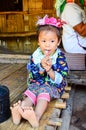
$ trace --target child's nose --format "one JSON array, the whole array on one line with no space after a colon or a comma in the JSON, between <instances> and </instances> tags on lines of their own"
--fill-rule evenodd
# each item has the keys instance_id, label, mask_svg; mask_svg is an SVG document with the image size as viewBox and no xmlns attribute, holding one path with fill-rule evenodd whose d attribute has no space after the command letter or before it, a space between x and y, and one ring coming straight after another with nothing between
<instances>
[{"instance_id":1,"label":"child's nose","mask_svg":"<svg viewBox=\"0 0 86 130\"><path fill-rule=\"evenodd\" d=\"M50 46L50 42L48 42L47 41L46 46Z\"/></svg>"}]
</instances>

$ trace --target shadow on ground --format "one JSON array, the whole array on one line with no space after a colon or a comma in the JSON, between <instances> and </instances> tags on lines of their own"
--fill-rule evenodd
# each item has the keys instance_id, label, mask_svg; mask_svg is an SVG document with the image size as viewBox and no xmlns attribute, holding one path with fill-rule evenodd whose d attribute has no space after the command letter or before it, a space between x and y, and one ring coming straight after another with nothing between
<instances>
[{"instance_id":1,"label":"shadow on ground","mask_svg":"<svg viewBox=\"0 0 86 130\"><path fill-rule=\"evenodd\" d=\"M86 86L82 86L80 85L78 86L77 84L74 98L73 107L73 111L71 121L69 130L86 130Z\"/></svg>"}]
</instances>

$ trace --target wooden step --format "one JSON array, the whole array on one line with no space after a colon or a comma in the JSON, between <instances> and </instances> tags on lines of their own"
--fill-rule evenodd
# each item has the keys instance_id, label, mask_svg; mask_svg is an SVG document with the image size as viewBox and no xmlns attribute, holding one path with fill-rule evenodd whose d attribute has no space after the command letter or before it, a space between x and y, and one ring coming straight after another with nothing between
<instances>
[{"instance_id":1,"label":"wooden step","mask_svg":"<svg viewBox=\"0 0 86 130\"><path fill-rule=\"evenodd\" d=\"M65 91L70 91L71 90L71 86L66 86L65 89Z\"/></svg>"},{"instance_id":2,"label":"wooden step","mask_svg":"<svg viewBox=\"0 0 86 130\"><path fill-rule=\"evenodd\" d=\"M68 99L69 98L69 94L70 93L67 92L63 93L64 94L60 97L63 99Z\"/></svg>"},{"instance_id":3,"label":"wooden step","mask_svg":"<svg viewBox=\"0 0 86 130\"><path fill-rule=\"evenodd\" d=\"M48 125L55 126L61 126L62 122L62 119L60 118L52 118L54 119L50 119L47 123Z\"/></svg>"},{"instance_id":4,"label":"wooden step","mask_svg":"<svg viewBox=\"0 0 86 130\"><path fill-rule=\"evenodd\" d=\"M29 55L15 54L0 54L0 63L25 63L29 62L30 55L29 57Z\"/></svg>"}]
</instances>

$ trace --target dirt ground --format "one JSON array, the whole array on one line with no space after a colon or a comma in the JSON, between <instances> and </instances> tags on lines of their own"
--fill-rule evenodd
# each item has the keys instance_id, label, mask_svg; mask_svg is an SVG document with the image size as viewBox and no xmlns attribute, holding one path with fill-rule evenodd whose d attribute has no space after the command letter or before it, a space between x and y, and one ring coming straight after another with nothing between
<instances>
[{"instance_id":1,"label":"dirt ground","mask_svg":"<svg viewBox=\"0 0 86 130\"><path fill-rule=\"evenodd\" d=\"M73 109L72 116L70 124L70 126L69 130L86 130L86 86L77 85L76 88L75 95L74 96Z\"/></svg>"}]
</instances>

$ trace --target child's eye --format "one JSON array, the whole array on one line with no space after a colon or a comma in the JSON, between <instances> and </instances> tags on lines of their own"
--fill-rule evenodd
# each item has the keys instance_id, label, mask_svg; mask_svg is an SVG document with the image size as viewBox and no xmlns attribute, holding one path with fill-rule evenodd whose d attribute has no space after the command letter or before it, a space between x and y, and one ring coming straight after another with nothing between
<instances>
[{"instance_id":1,"label":"child's eye","mask_svg":"<svg viewBox=\"0 0 86 130\"><path fill-rule=\"evenodd\" d=\"M52 44L54 41L55 40L51 40Z\"/></svg>"},{"instance_id":2,"label":"child's eye","mask_svg":"<svg viewBox=\"0 0 86 130\"><path fill-rule=\"evenodd\" d=\"M47 41L43 40L41 41L45 43Z\"/></svg>"}]
</instances>

